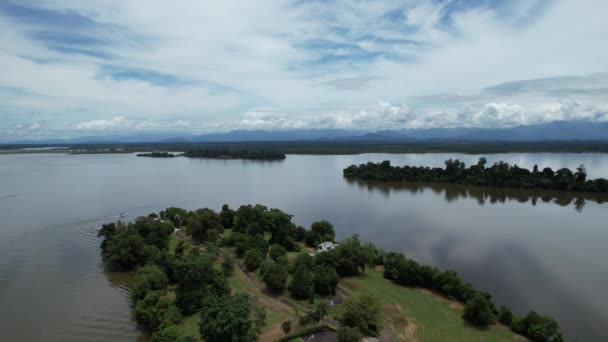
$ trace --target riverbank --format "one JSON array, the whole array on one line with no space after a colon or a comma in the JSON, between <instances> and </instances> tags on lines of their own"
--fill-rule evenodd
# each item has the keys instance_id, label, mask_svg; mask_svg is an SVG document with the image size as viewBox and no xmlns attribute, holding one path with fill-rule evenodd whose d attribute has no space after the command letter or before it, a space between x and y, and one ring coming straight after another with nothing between
<instances>
[{"instance_id":1,"label":"riverbank","mask_svg":"<svg viewBox=\"0 0 608 342\"><path fill-rule=\"evenodd\" d=\"M474 154L518 153L584 153L588 152L603 153L608 153L608 141L539 141L517 142L494 141L428 140L416 141L286 141L264 142L206 142L194 143L190 142L176 143L111 143L89 144L43 144L0 145L0 154L39 153L103 154L122 153L149 152L169 152L182 153L194 150L250 150L292 154L343 155L369 153L456 153Z\"/></svg>"}]
</instances>

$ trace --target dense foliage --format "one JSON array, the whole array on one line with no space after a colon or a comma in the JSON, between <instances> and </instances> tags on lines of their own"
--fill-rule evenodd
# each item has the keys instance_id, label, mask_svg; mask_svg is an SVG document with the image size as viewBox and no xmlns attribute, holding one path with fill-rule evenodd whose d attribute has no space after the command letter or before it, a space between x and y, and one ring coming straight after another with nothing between
<instances>
[{"instance_id":1,"label":"dense foliage","mask_svg":"<svg viewBox=\"0 0 608 342\"><path fill-rule=\"evenodd\" d=\"M233 296L211 296L204 299L203 304L204 309L200 311L200 332L201 336L205 341L212 342L222 342L226 341L239 342L251 342L256 341L265 323L265 311L263 307L259 305L255 299L245 294L238 294Z\"/></svg>"},{"instance_id":2,"label":"dense foliage","mask_svg":"<svg viewBox=\"0 0 608 342\"><path fill-rule=\"evenodd\" d=\"M381 316L382 308L378 299L371 295L367 294L363 294L359 296L350 298L344 303L346 308L339 321L345 326L356 328L363 334L367 336L379 336L380 330L382 326L382 320Z\"/></svg>"},{"instance_id":3,"label":"dense foliage","mask_svg":"<svg viewBox=\"0 0 608 342\"><path fill-rule=\"evenodd\" d=\"M487 168L487 162L485 158L480 158L478 163L467 168L464 162L450 159L445 162L445 168L437 168L406 166L400 167L391 166L390 161L362 164L358 166L352 165L343 170L344 176L369 180L399 182L438 182L456 184L514 188L537 189L545 189L565 191L608 192L608 180L601 178L593 180L588 180L586 171L583 165L579 166L574 172L565 167L555 171L548 167L541 170L535 165L532 171L500 161Z\"/></svg>"},{"instance_id":4,"label":"dense foliage","mask_svg":"<svg viewBox=\"0 0 608 342\"><path fill-rule=\"evenodd\" d=\"M290 285L290 293L294 298L299 299L310 299L314 294L314 285L311 271L304 265L299 265L296 269L293 275L293 278Z\"/></svg>"},{"instance_id":5,"label":"dense foliage","mask_svg":"<svg viewBox=\"0 0 608 342\"><path fill-rule=\"evenodd\" d=\"M221 149L200 149L198 150L191 150L184 153L183 156L191 158L203 158L226 159L238 159L261 160L283 160L286 158L285 154L279 152L259 150L256 151L252 150Z\"/></svg>"},{"instance_id":6,"label":"dense foliage","mask_svg":"<svg viewBox=\"0 0 608 342\"><path fill-rule=\"evenodd\" d=\"M261 272L262 278L267 287L273 291L278 292L283 291L286 285L288 274L287 266L279 262L267 261L262 267Z\"/></svg>"},{"instance_id":7,"label":"dense foliage","mask_svg":"<svg viewBox=\"0 0 608 342\"><path fill-rule=\"evenodd\" d=\"M311 229L305 233L305 240L306 244L312 247L316 246L322 242L329 241L334 241L335 237L335 232L332 224L326 221L322 221L318 222L315 222L311 225Z\"/></svg>"},{"instance_id":8,"label":"dense foliage","mask_svg":"<svg viewBox=\"0 0 608 342\"><path fill-rule=\"evenodd\" d=\"M478 292L472 299L467 302L463 312L463 318L470 323L480 327L486 327L494 323L496 319L496 317L493 312L491 306L486 297L482 294Z\"/></svg>"},{"instance_id":9,"label":"dense foliage","mask_svg":"<svg viewBox=\"0 0 608 342\"><path fill-rule=\"evenodd\" d=\"M137 154L137 157L141 157L160 158L175 158L176 156L175 154L167 152L153 152L149 153L143 153Z\"/></svg>"},{"instance_id":10,"label":"dense foliage","mask_svg":"<svg viewBox=\"0 0 608 342\"><path fill-rule=\"evenodd\" d=\"M143 265L148 262L154 262L168 246L168 239L173 230L172 225L149 217L140 217L133 223L124 224L120 222L116 223L105 224L97 234L105 238L101 245L103 258L110 271L127 271L132 270L137 266Z\"/></svg>"}]
</instances>

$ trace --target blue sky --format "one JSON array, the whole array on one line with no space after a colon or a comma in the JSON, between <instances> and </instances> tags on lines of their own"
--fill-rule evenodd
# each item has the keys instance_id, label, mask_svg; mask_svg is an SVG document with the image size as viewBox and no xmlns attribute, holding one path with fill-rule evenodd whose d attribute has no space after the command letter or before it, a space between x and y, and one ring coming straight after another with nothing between
<instances>
[{"instance_id":1,"label":"blue sky","mask_svg":"<svg viewBox=\"0 0 608 342\"><path fill-rule=\"evenodd\" d=\"M54 0L18 1L0 0L0 141L56 138L141 132L199 133L243 129L339 128L356 129L455 127L503 127L560 120L608 121L608 33L608 1L533 0L327 1L179 1L76 1Z\"/></svg>"}]
</instances>

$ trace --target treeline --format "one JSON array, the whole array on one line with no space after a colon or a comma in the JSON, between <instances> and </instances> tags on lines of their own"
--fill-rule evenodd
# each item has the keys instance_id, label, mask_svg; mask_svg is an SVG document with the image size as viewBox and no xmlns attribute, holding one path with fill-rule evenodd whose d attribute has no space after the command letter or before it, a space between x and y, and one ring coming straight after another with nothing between
<instances>
[{"instance_id":1,"label":"treeline","mask_svg":"<svg viewBox=\"0 0 608 342\"><path fill-rule=\"evenodd\" d=\"M237 159L260 160L284 160L286 157L284 153L274 151L256 150L225 149L199 149L197 150L191 150L184 153L183 156L191 158L203 158L226 159Z\"/></svg>"},{"instance_id":2,"label":"treeline","mask_svg":"<svg viewBox=\"0 0 608 342\"><path fill-rule=\"evenodd\" d=\"M343 170L343 176L369 180L397 182L437 182L455 184L497 187L570 191L597 192L608 192L608 180L601 178L593 180L588 180L585 168L582 164L574 172L567 168L562 168L555 171L548 167L540 170L536 164L532 171L502 161L494 163L491 167L486 167L487 162L486 158L480 158L478 163L467 168L463 161L450 159L445 162L445 168L438 168L407 166L391 166L390 161L362 164L358 166L352 165Z\"/></svg>"},{"instance_id":3,"label":"treeline","mask_svg":"<svg viewBox=\"0 0 608 342\"><path fill-rule=\"evenodd\" d=\"M523 317L516 317L506 306L496 310L489 293L476 291L471 285L463 282L454 271L443 271L422 265L397 253L386 253L370 243L361 243L357 236L344 240L328 251L311 255L304 246L316 247L320 242L335 241L334 225L326 221L314 222L309 229L294 224L290 214L261 205L242 205L236 211L224 204L220 212L207 208L191 211L173 207L126 224L118 222L104 225L98 235L105 237L101 245L106 266L112 271L138 270L131 294L137 322L155 331L153 341L189 341L188 337L180 336L175 325L183 316L200 312L199 332L205 341L250 341L259 335L264 325L265 311L254 299L246 295L230 294L227 279L233 274L237 257L244 269L249 272L259 270L260 277L269 290L277 294L285 292L295 299L313 301L316 297L334 295L341 278L360 275L369 267L384 265L384 277L404 286L424 287L466 304L463 318L475 325L487 326L498 319L516 332L536 341L562 341L559 328L553 319L532 312ZM343 326L339 333L357 336L378 336L382 328L381 307L377 299L369 296L348 299L347 308L339 321ZM321 322L328 312L325 302L321 302L314 310L300 317L299 325L304 326ZM204 246L204 250L192 247L181 240L173 249L169 249L169 239L175 228L183 229L194 241ZM292 322L284 321L283 330L291 329ZM244 317L240 321L233 317Z\"/></svg>"},{"instance_id":4,"label":"treeline","mask_svg":"<svg viewBox=\"0 0 608 342\"><path fill-rule=\"evenodd\" d=\"M176 156L175 154L167 152L153 152L149 153L142 153L135 155L138 157L142 157L161 158L175 158Z\"/></svg>"}]
</instances>

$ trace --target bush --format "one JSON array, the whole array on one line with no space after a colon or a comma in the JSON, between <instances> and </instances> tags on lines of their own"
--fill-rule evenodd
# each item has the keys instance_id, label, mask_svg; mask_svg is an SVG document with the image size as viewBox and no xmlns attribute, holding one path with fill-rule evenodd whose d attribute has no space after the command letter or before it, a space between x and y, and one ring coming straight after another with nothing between
<instances>
[{"instance_id":1,"label":"bush","mask_svg":"<svg viewBox=\"0 0 608 342\"><path fill-rule=\"evenodd\" d=\"M164 289L168 284L168 279L166 275L158 266L152 265L147 265L138 269L132 286L130 290L130 295L134 305L135 305L137 301L143 299L149 291L154 291Z\"/></svg>"},{"instance_id":2,"label":"bush","mask_svg":"<svg viewBox=\"0 0 608 342\"><path fill-rule=\"evenodd\" d=\"M362 335L357 328L345 326L338 328L338 341L341 342L358 342L362 341L363 336Z\"/></svg>"},{"instance_id":3,"label":"bush","mask_svg":"<svg viewBox=\"0 0 608 342\"><path fill-rule=\"evenodd\" d=\"M174 301L170 298L161 294L159 291L154 291L148 293L144 298L137 303L134 312L137 322L152 330L156 330L163 322L168 321L175 323L178 323L182 317L180 312L174 304Z\"/></svg>"},{"instance_id":4,"label":"bush","mask_svg":"<svg viewBox=\"0 0 608 342\"><path fill-rule=\"evenodd\" d=\"M321 295L328 295L335 294L335 290L339 281L338 275L336 271L333 267L325 266L318 266L314 272L314 282L315 292Z\"/></svg>"},{"instance_id":5,"label":"bush","mask_svg":"<svg viewBox=\"0 0 608 342\"><path fill-rule=\"evenodd\" d=\"M246 269L250 272L255 271L262 263L265 259L265 255L259 250L255 248L249 250L245 252L244 257L244 262Z\"/></svg>"},{"instance_id":6,"label":"bush","mask_svg":"<svg viewBox=\"0 0 608 342\"><path fill-rule=\"evenodd\" d=\"M483 294L479 293L474 296L474 298L467 302L463 312L463 318L470 323L477 326L482 327L486 327L491 324L495 322L496 318L493 313L490 304L487 299Z\"/></svg>"},{"instance_id":7,"label":"bush","mask_svg":"<svg viewBox=\"0 0 608 342\"><path fill-rule=\"evenodd\" d=\"M498 320L503 324L509 326L512 324L513 320L513 314L510 308L506 307L504 305L500 307L498 315Z\"/></svg>"},{"instance_id":8,"label":"bush","mask_svg":"<svg viewBox=\"0 0 608 342\"><path fill-rule=\"evenodd\" d=\"M312 276L310 270L306 266L302 264L297 267L294 273L292 281L290 285L290 292L292 296L297 299L309 299L313 297L314 291L314 286Z\"/></svg>"},{"instance_id":9,"label":"bush","mask_svg":"<svg viewBox=\"0 0 608 342\"><path fill-rule=\"evenodd\" d=\"M377 298L369 294L363 294L357 297L353 297L344 302L345 310L339 321L344 325L350 327L357 328L362 334L370 336L378 336L381 328L381 314L382 308Z\"/></svg>"},{"instance_id":10,"label":"bush","mask_svg":"<svg viewBox=\"0 0 608 342\"><path fill-rule=\"evenodd\" d=\"M207 296L203 303L203 308L200 312L199 332L204 341L232 341L236 342L245 341L256 341L265 323L265 309L261 306L252 298L245 294L239 294L232 296Z\"/></svg>"},{"instance_id":11,"label":"bush","mask_svg":"<svg viewBox=\"0 0 608 342\"><path fill-rule=\"evenodd\" d=\"M281 256L285 256L287 254L287 250L282 246L277 244L273 244L270 248L268 253L270 258L275 261L277 261Z\"/></svg>"},{"instance_id":12,"label":"bush","mask_svg":"<svg viewBox=\"0 0 608 342\"><path fill-rule=\"evenodd\" d=\"M276 292L283 291L285 287L288 276L287 268L285 265L274 262L269 262L263 266L263 271L262 278L264 282L271 290Z\"/></svg>"},{"instance_id":13,"label":"bush","mask_svg":"<svg viewBox=\"0 0 608 342\"><path fill-rule=\"evenodd\" d=\"M168 326L162 327L152 335L152 342L194 342L197 340L190 336L185 336L180 332L178 327L173 324L169 324Z\"/></svg>"}]
</instances>

